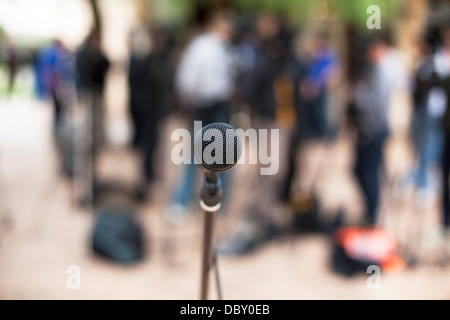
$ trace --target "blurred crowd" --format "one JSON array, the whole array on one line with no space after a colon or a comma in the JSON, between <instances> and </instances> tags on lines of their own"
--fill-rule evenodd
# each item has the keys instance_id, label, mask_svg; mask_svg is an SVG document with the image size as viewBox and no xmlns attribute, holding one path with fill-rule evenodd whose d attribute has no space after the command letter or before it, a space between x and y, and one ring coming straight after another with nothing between
<instances>
[{"instance_id":1,"label":"blurred crowd","mask_svg":"<svg viewBox=\"0 0 450 320\"><path fill-rule=\"evenodd\" d=\"M279 87L285 78L293 89L290 98L295 111L285 144L286 156L281 157L280 174L274 177L254 173L254 186L234 231L227 240L218 244L217 250L224 254L246 254L292 227L302 228L305 220L286 221L279 208L287 206L294 212L312 212L319 207L313 186L305 198L296 197L295 183L302 178L302 164L298 156L310 142L331 142L343 128L352 132L355 159L353 172L365 204L359 227L375 226L379 223L380 194L386 173L383 150L390 133L389 108L394 92L404 90L412 96L413 113L410 138L414 147L415 166L401 181L416 192L417 206L424 206L433 198L441 199L441 241L446 243L450 254L450 194L448 177L450 173L450 110L448 106L450 90L450 24L428 29L416 38L417 57L413 71L409 69L394 43L392 30L364 30L355 36L359 47L351 48L359 52L348 61L334 44L331 31L323 28L315 32L308 46L298 45L304 34L274 14L265 13L245 18L229 11L219 11L208 16L188 30L174 30L160 26L135 28L130 34L127 73L129 98L127 106L133 131L130 145L142 155L141 180L136 184L135 201L147 201L153 182L162 178L155 165L155 157L169 117L182 118L186 126L192 133L194 121L230 123L234 115L248 114L253 129L280 129ZM97 154L105 147L105 83L112 64L103 51L101 31L95 28L76 51L70 51L58 39L32 52L32 59L37 97L51 99L53 107L53 130L60 157L60 169L67 178L76 180L81 191L77 200L80 205L96 205L98 194L101 190L96 171ZM183 166L182 172L174 186L164 217L174 224L182 224L193 202L197 202L198 167L193 164ZM330 95L339 88L345 92L343 100L345 111L342 121L330 122ZM19 62L13 46L8 44L6 52L10 91L13 84ZM223 212L231 201L227 196L235 180L232 171L221 174L224 195ZM243 120L234 125L249 126ZM316 230L325 228L319 221Z\"/></svg>"}]
</instances>

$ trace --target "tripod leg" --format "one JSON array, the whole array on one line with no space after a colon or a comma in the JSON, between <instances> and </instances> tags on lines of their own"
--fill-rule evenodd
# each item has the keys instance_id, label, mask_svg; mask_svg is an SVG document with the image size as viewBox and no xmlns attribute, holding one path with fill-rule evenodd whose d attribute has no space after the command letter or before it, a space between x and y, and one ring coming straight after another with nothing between
<instances>
[{"instance_id":1,"label":"tripod leg","mask_svg":"<svg viewBox=\"0 0 450 320\"><path fill-rule=\"evenodd\" d=\"M218 300L222 300L222 292L220 280L218 265L217 257L217 253L214 249L213 257L213 261L215 272L216 286L217 290Z\"/></svg>"},{"instance_id":2,"label":"tripod leg","mask_svg":"<svg viewBox=\"0 0 450 320\"><path fill-rule=\"evenodd\" d=\"M214 232L216 216L216 212L205 212L204 222L203 239L203 251L202 260L201 283L201 288L200 299L205 301L208 297L208 293L211 266L213 261L214 237Z\"/></svg>"}]
</instances>

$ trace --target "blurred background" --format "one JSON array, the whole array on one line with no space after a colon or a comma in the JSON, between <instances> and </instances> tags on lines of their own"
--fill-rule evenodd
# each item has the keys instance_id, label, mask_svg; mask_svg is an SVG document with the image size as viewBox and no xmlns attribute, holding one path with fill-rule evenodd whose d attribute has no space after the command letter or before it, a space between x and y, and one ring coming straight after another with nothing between
<instances>
[{"instance_id":1,"label":"blurred background","mask_svg":"<svg viewBox=\"0 0 450 320\"><path fill-rule=\"evenodd\" d=\"M41 0L0 0L0 299L199 299L203 214L198 201L203 176L195 165L175 165L170 158L177 141L172 141L172 131L181 127L192 131L193 120L228 122L236 128L279 129L279 171L274 175L260 176L261 163L238 165L221 176L224 193L223 205L218 214L215 233L218 277L211 278L210 298L244 299L450 299L450 198L448 178L450 171L450 3L444 0L257 0ZM244 154L256 157L260 148L248 142Z\"/></svg>"}]
</instances>

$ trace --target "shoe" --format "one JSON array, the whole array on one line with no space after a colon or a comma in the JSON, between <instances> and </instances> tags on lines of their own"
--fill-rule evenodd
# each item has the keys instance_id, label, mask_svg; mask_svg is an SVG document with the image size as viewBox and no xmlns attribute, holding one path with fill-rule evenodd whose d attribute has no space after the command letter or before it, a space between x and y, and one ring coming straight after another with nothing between
<instances>
[{"instance_id":1,"label":"shoe","mask_svg":"<svg viewBox=\"0 0 450 320\"><path fill-rule=\"evenodd\" d=\"M450 240L446 242L446 239L450 239L449 233L445 230L441 228L436 228L434 229L426 230L422 238L422 244L423 248L432 250L441 248L448 243L449 243L449 249L450 247Z\"/></svg>"},{"instance_id":2,"label":"shoe","mask_svg":"<svg viewBox=\"0 0 450 320\"><path fill-rule=\"evenodd\" d=\"M420 189L417 193L415 198L416 206L421 209L426 210L424 209L428 209L433 205L434 199L435 201L433 192L426 189Z\"/></svg>"},{"instance_id":3,"label":"shoe","mask_svg":"<svg viewBox=\"0 0 450 320\"><path fill-rule=\"evenodd\" d=\"M271 224L264 227L257 226L256 223L246 222L239 223L229 239L225 241L219 242L216 246L216 250L219 254L228 255L244 255L252 252L265 243L273 239L277 235L279 234L279 228Z\"/></svg>"},{"instance_id":4,"label":"shoe","mask_svg":"<svg viewBox=\"0 0 450 320\"><path fill-rule=\"evenodd\" d=\"M170 207L166 210L165 215L166 219L172 224L175 225L179 225L183 223L186 219L188 214L188 208L181 204L176 204L178 203L168 206Z\"/></svg>"}]
</instances>

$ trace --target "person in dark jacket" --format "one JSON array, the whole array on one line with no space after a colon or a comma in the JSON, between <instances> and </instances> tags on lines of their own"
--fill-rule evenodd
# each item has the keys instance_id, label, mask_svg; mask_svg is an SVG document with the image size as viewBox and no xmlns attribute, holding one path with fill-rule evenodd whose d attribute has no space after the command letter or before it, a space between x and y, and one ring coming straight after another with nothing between
<instances>
[{"instance_id":1,"label":"person in dark jacket","mask_svg":"<svg viewBox=\"0 0 450 320\"><path fill-rule=\"evenodd\" d=\"M79 163L81 184L82 194L79 200L80 205L87 205L95 203L96 179L95 165L97 153L104 143L104 106L103 93L110 64L109 60L103 52L101 46L101 37L100 30L94 30L76 54L75 61L77 94L80 103L85 113L83 134L77 145L77 154L80 155Z\"/></svg>"},{"instance_id":2,"label":"person in dark jacket","mask_svg":"<svg viewBox=\"0 0 450 320\"><path fill-rule=\"evenodd\" d=\"M412 133L414 145L417 155L417 165L411 176L413 179L418 192L416 199L417 205L423 207L427 205L433 190L430 180L429 173L432 166L438 164L442 156L443 142L443 134L442 121L445 109L445 103L442 97L443 92L439 84L440 80L436 68L436 57L433 53L433 49L428 39L424 37L420 40L419 45L421 56L417 64L413 81L413 90L414 114L412 124Z\"/></svg>"},{"instance_id":3,"label":"person in dark jacket","mask_svg":"<svg viewBox=\"0 0 450 320\"><path fill-rule=\"evenodd\" d=\"M443 231L443 235L446 242L448 252L450 253L450 188L449 184L450 168L450 25L446 25L443 29L442 36L443 42L443 46L438 52L439 58L437 62L440 79L440 85L445 93L446 107L443 119L444 139L444 149L442 159L442 183L443 187L442 208L442 216L441 223Z\"/></svg>"},{"instance_id":4,"label":"person in dark jacket","mask_svg":"<svg viewBox=\"0 0 450 320\"><path fill-rule=\"evenodd\" d=\"M383 172L383 152L384 144L389 135L389 126L388 115L392 97L395 93L405 89L407 81L404 62L402 58L391 44L389 34L375 34L369 40L366 54L369 65L364 71L364 75L353 84L353 102L357 111L355 157L355 165L354 172L360 188L365 204L365 212L361 224L370 226L378 223L381 183L381 177Z\"/></svg>"},{"instance_id":5,"label":"person in dark jacket","mask_svg":"<svg viewBox=\"0 0 450 320\"><path fill-rule=\"evenodd\" d=\"M152 181L156 180L156 171L154 165L160 123L163 117L173 105L173 92L172 88L173 78L173 71L170 54L168 50L168 40L167 35L164 30L158 28L154 30L152 36L145 29L139 29L133 32L131 36L131 53L129 63L128 83L130 92L129 99L129 107L134 129L134 134L132 143L134 147L141 151L143 156L142 167L142 180L139 186L137 196L142 200L147 197L147 189Z\"/></svg>"}]
</instances>

